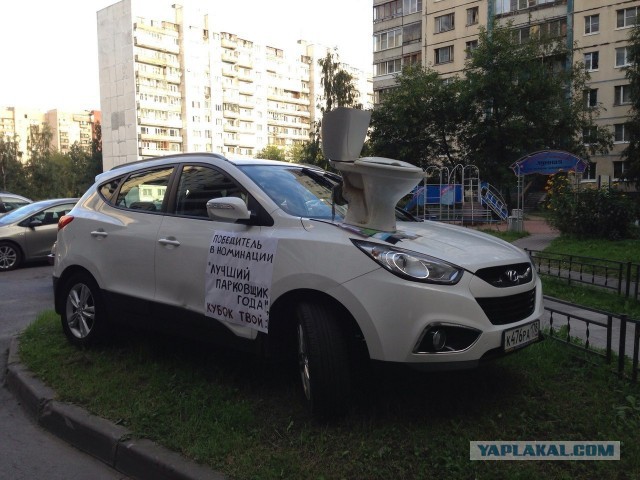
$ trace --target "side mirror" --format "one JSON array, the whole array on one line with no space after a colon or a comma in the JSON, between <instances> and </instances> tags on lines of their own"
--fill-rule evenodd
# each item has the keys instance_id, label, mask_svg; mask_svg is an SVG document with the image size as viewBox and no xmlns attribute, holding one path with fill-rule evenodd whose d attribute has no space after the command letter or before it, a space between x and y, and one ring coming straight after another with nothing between
<instances>
[{"instance_id":1,"label":"side mirror","mask_svg":"<svg viewBox=\"0 0 640 480\"><path fill-rule=\"evenodd\" d=\"M34 228L43 225L43 223L41 220L37 220L33 219L35 220L30 220L28 223L28 227L30 228Z\"/></svg>"},{"instance_id":2,"label":"side mirror","mask_svg":"<svg viewBox=\"0 0 640 480\"><path fill-rule=\"evenodd\" d=\"M211 220L232 223L238 220L248 220L251 216L247 206L242 199L235 197L224 197L210 200L206 203L208 216Z\"/></svg>"}]
</instances>

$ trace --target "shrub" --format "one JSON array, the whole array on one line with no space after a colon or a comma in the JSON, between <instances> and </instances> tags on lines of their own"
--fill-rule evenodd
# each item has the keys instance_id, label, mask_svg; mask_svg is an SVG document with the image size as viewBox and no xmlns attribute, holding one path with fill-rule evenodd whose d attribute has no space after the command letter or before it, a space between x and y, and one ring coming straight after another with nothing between
<instances>
[{"instance_id":1,"label":"shrub","mask_svg":"<svg viewBox=\"0 0 640 480\"><path fill-rule=\"evenodd\" d=\"M633 228L633 222L637 216L635 204L626 194L609 188L596 189L576 190L572 187L566 175L557 174L550 177L547 183L547 207L550 212L549 223L564 234L602 238L614 240L631 237L635 232Z\"/></svg>"}]
</instances>

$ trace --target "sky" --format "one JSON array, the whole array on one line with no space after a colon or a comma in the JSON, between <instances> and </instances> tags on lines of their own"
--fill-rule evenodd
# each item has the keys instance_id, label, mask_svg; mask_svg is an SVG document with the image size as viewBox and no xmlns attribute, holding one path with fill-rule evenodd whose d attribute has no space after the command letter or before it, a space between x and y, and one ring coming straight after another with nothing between
<instances>
[{"instance_id":1,"label":"sky","mask_svg":"<svg viewBox=\"0 0 640 480\"><path fill-rule=\"evenodd\" d=\"M3 48L0 58L0 106L15 106L38 109L87 110L100 109L96 15L98 11L117 2L112 0L4 0L0 17L0 44ZM209 29L226 31L259 43L265 43L286 50L293 47L299 38L331 47L336 47L342 61L367 71L371 71L372 55L372 0L193 0L174 0L169 3L185 3L191 1L203 1L213 12Z\"/></svg>"}]
</instances>

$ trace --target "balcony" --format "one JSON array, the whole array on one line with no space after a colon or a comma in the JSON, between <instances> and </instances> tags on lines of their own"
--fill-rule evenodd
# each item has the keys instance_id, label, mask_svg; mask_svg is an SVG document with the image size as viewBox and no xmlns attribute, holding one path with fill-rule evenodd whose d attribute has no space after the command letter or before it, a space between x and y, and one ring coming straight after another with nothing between
<instances>
[{"instance_id":1,"label":"balcony","mask_svg":"<svg viewBox=\"0 0 640 480\"><path fill-rule=\"evenodd\" d=\"M235 49L237 48L237 43L235 39L232 39L228 37L222 36L221 41L221 43L222 47L226 48Z\"/></svg>"}]
</instances>

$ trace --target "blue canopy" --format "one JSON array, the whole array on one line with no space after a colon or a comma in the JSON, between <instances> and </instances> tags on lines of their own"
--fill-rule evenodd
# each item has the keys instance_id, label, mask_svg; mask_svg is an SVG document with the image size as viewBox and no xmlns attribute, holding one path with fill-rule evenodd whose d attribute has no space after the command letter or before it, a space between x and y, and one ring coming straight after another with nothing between
<instances>
[{"instance_id":1,"label":"blue canopy","mask_svg":"<svg viewBox=\"0 0 640 480\"><path fill-rule=\"evenodd\" d=\"M536 173L549 175L564 171L574 171L577 173L583 173L588 166L587 162L573 154L565 151L551 150L543 150L526 155L511 165L512 170L518 175L524 175Z\"/></svg>"}]
</instances>

